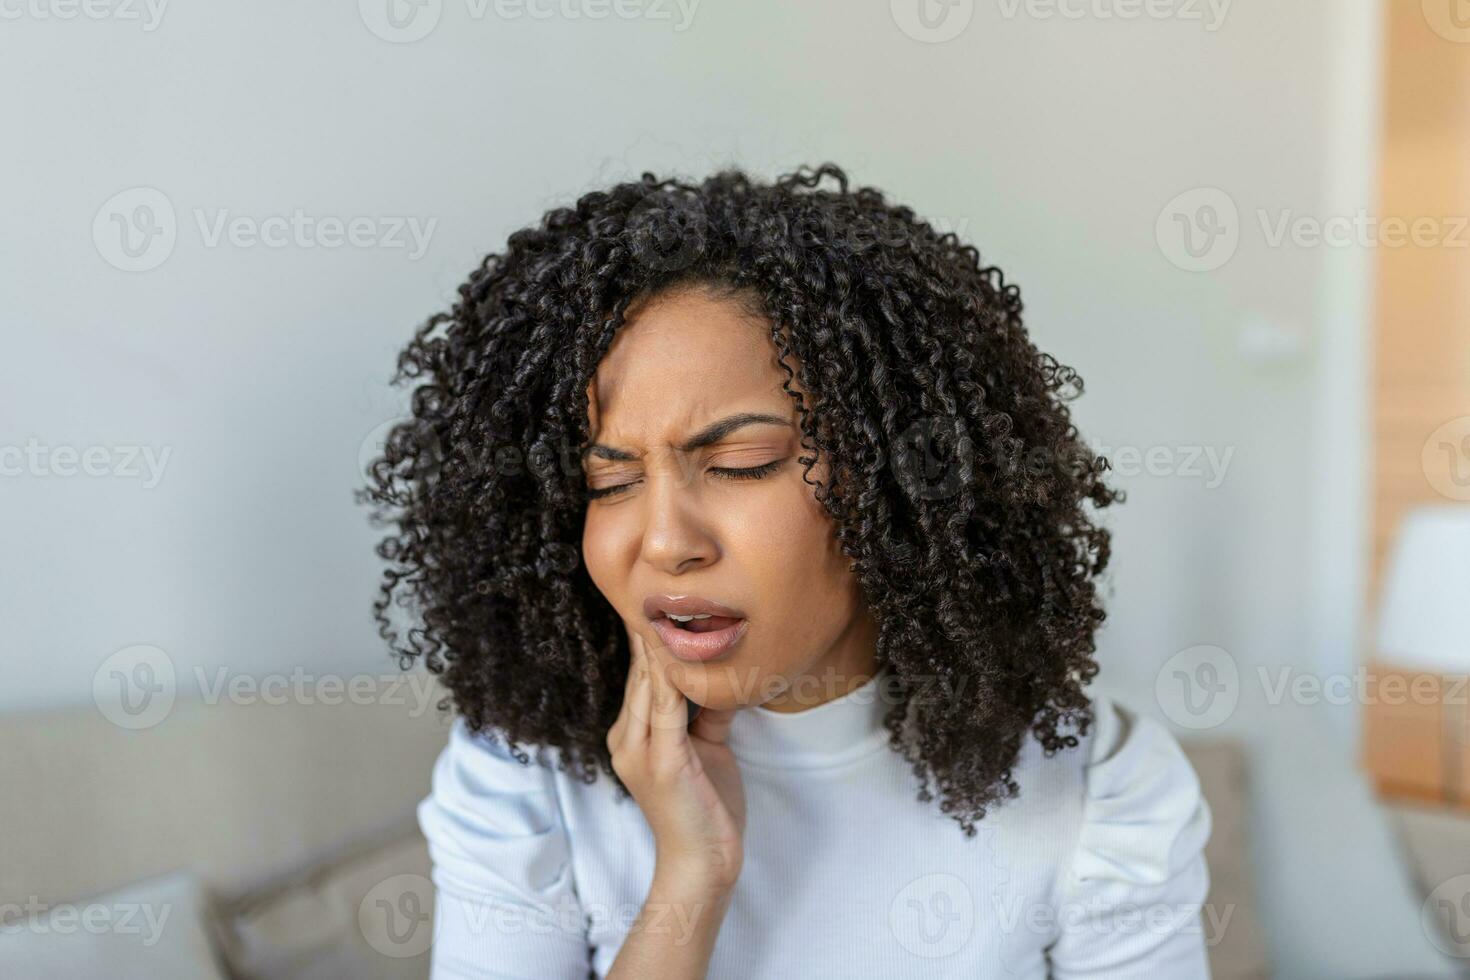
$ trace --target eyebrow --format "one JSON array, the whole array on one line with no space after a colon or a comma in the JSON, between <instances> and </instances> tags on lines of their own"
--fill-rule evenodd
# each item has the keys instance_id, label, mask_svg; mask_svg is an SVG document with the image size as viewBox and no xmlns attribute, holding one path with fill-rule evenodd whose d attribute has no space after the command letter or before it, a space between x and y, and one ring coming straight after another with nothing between
<instances>
[{"instance_id":1,"label":"eyebrow","mask_svg":"<svg viewBox=\"0 0 1470 980\"><path fill-rule=\"evenodd\" d=\"M760 413L738 413L716 421L701 430L677 448L684 452L690 452L721 441L735 431L749 425L775 425L790 428L790 420L775 415ZM615 461L632 461L638 459L637 455L627 450L594 443L583 454Z\"/></svg>"}]
</instances>

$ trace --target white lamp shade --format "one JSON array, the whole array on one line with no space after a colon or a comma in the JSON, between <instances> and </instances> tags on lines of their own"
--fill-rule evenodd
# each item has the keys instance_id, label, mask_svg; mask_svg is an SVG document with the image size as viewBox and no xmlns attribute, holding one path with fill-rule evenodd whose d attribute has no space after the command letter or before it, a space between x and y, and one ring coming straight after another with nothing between
<instances>
[{"instance_id":1,"label":"white lamp shade","mask_svg":"<svg viewBox=\"0 0 1470 980\"><path fill-rule=\"evenodd\" d=\"M1390 555L1377 628L1378 652L1385 660L1410 668L1444 674L1470 674L1470 506L1446 505L1417 508L1405 516Z\"/></svg>"}]
</instances>

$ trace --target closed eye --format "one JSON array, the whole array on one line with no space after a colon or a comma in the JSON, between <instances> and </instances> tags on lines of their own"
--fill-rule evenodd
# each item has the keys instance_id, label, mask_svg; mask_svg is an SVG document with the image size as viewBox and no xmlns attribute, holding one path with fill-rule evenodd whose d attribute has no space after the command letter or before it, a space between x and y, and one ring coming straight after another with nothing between
<instances>
[{"instance_id":1,"label":"closed eye","mask_svg":"<svg viewBox=\"0 0 1470 980\"><path fill-rule=\"evenodd\" d=\"M776 460L759 466L747 468L712 468L710 472L719 475L725 479L759 479L773 472L784 460Z\"/></svg>"},{"instance_id":2,"label":"closed eye","mask_svg":"<svg viewBox=\"0 0 1470 980\"><path fill-rule=\"evenodd\" d=\"M774 472L786 460L776 460L755 467L739 468L713 467L708 472L722 479L735 480L749 480L760 479ZM598 499L622 492L634 486L638 481L602 488L587 488L587 494L590 499Z\"/></svg>"}]
</instances>

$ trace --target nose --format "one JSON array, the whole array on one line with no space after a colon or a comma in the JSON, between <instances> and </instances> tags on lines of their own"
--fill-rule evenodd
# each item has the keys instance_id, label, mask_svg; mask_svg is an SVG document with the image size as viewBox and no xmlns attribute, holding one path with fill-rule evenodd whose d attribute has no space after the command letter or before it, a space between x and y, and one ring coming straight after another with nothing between
<instances>
[{"instance_id":1,"label":"nose","mask_svg":"<svg viewBox=\"0 0 1470 980\"><path fill-rule=\"evenodd\" d=\"M651 567L663 574L676 575L715 563L720 553L718 539L701 504L698 480L688 478L676 462L644 472L645 487L637 502L643 507L643 525L640 558Z\"/></svg>"}]
</instances>

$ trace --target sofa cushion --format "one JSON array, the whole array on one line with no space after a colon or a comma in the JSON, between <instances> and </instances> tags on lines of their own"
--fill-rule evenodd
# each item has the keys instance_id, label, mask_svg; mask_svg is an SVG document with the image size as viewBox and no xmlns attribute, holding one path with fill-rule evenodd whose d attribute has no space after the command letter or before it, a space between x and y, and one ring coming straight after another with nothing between
<instances>
[{"instance_id":1,"label":"sofa cushion","mask_svg":"<svg viewBox=\"0 0 1470 980\"><path fill-rule=\"evenodd\" d=\"M416 826L409 826L374 847L310 869L294 878L225 904L222 909L225 954L234 974L244 980L333 980L344 977L365 980L422 980L429 975L434 897L427 846Z\"/></svg>"},{"instance_id":2,"label":"sofa cushion","mask_svg":"<svg viewBox=\"0 0 1470 980\"><path fill-rule=\"evenodd\" d=\"M1249 790L1243 746L1231 739L1181 739L1181 745L1194 767L1213 817L1212 831L1204 852L1210 875L1210 889L1202 916L1213 980L1262 980L1270 976L1266 943L1255 900L1248 823Z\"/></svg>"},{"instance_id":3,"label":"sofa cushion","mask_svg":"<svg viewBox=\"0 0 1470 980\"><path fill-rule=\"evenodd\" d=\"M214 894L228 897L249 891L274 877L380 835L413 816L418 801L428 792L430 768L447 737L447 718L433 709L440 690L417 673L379 683L365 702L345 695L313 697L307 702L270 703L264 699L179 700L158 723L136 731L114 725L96 707L0 718L0 828L0 902L61 901L109 890L183 867L194 868Z\"/></svg>"},{"instance_id":4,"label":"sofa cushion","mask_svg":"<svg viewBox=\"0 0 1470 980\"><path fill-rule=\"evenodd\" d=\"M210 899L199 878L190 872L179 872L152 878L86 901L51 904L36 902L37 913L25 916L20 910L25 903L0 904L0 973L7 977L67 980L84 977L106 977L111 980L221 980L225 977L217 957Z\"/></svg>"}]
</instances>

